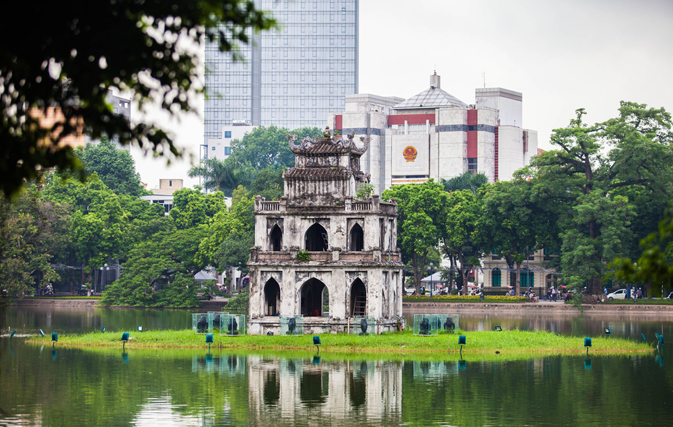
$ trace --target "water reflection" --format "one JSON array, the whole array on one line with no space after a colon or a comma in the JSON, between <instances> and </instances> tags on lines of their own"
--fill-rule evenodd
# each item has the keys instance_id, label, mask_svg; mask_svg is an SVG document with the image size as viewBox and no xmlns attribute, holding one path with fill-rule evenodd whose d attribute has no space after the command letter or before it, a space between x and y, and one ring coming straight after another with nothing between
<instances>
[{"instance_id":1,"label":"water reflection","mask_svg":"<svg viewBox=\"0 0 673 427\"><path fill-rule=\"evenodd\" d=\"M246 356L230 355L215 356L212 354L198 355L194 354L192 357L192 364L191 368L193 373L203 372L210 373L215 373L231 377L239 375L245 375L246 369Z\"/></svg>"},{"instance_id":2,"label":"water reflection","mask_svg":"<svg viewBox=\"0 0 673 427\"><path fill-rule=\"evenodd\" d=\"M315 358L307 359L274 359L261 356L249 356L248 360L250 397L249 404L251 425L345 425L401 425L402 389L402 361L397 363L373 361L322 361L315 365Z\"/></svg>"},{"instance_id":3,"label":"water reflection","mask_svg":"<svg viewBox=\"0 0 673 427\"><path fill-rule=\"evenodd\" d=\"M642 313L635 314L614 312L604 313L595 313L587 312L583 314L573 310L560 312L523 313L517 310L513 312L499 311L485 311L481 312L467 311L460 314L460 329L467 331L493 331L497 325L504 330L515 330L548 331L564 335L597 337L604 335L604 329L609 326L612 336L640 340L643 333L649 342L656 341L656 334L673 335L673 313L663 312L655 315L648 313ZM412 327L414 312L409 311L404 314L407 327ZM455 314L451 307L441 308L436 309L438 313L445 312Z\"/></svg>"}]
</instances>

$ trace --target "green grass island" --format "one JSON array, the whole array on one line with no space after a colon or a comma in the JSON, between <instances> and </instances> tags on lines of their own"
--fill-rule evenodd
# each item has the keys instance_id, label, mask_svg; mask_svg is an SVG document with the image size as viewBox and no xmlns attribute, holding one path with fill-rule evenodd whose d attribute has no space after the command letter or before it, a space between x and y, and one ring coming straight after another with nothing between
<instances>
[{"instance_id":1,"label":"green grass island","mask_svg":"<svg viewBox=\"0 0 673 427\"><path fill-rule=\"evenodd\" d=\"M320 334L321 341L320 355L335 355L364 354L380 356L388 355L392 357L405 355L424 356L459 356L461 347L458 343L459 334L466 336L466 344L462 349L462 356L474 355L483 358L488 355L510 359L516 359L549 356L585 354L584 337L571 337L543 331L485 331L442 333L436 336L417 336L409 329L402 332L386 333L379 335ZM213 351L241 351L316 352L311 335L295 336L246 335L234 337L222 335L216 332L211 347ZM135 349L208 349L205 334L197 334L190 330L163 330L139 332L130 331L130 339L125 346L127 351ZM122 347L121 336L123 331L109 332L95 332L78 335L59 335L56 348L101 348ZM610 337L594 337L588 354L607 355L622 355L653 352L653 344ZM36 344L51 344L51 336L30 338L29 342Z\"/></svg>"}]
</instances>

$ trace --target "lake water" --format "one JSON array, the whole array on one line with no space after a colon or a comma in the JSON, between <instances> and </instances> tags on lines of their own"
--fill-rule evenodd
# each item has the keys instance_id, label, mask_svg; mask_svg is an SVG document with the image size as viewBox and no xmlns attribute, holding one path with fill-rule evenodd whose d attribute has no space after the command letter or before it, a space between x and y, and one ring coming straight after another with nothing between
<instances>
[{"instance_id":1,"label":"lake water","mask_svg":"<svg viewBox=\"0 0 673 427\"><path fill-rule=\"evenodd\" d=\"M274 426L467 425L670 425L673 396L673 362L652 354L624 357L553 357L516 361L478 361L466 354L463 361L444 361L437 355L395 359L385 356L344 358L306 353L218 353L208 355L206 350L171 350L107 349L87 350L44 347L25 344L23 338L0 338L0 425L88 426L143 425ZM190 316L188 311L144 310L64 310L23 307L0 309L0 329L5 335L9 326L21 333L34 333L39 329L67 333L97 330L104 325L110 330L134 330L138 324L147 329L182 329L190 326ZM610 325L614 334L639 339L642 332L652 341L655 331L671 337L673 321L630 317L557 316L547 320L533 316L507 316L463 315L459 325L466 330L491 329L496 323L506 328L543 329L576 336L601 335L603 325Z\"/></svg>"}]
</instances>

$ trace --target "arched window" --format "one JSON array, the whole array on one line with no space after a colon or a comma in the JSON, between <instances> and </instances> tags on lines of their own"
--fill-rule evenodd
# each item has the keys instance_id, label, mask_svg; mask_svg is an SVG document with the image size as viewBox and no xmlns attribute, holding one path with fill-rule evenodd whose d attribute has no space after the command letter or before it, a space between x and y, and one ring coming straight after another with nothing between
<instances>
[{"instance_id":1,"label":"arched window","mask_svg":"<svg viewBox=\"0 0 673 427\"><path fill-rule=\"evenodd\" d=\"M277 224L272 227L270 234L270 249L273 251L282 251L282 232L279 226Z\"/></svg>"},{"instance_id":2,"label":"arched window","mask_svg":"<svg viewBox=\"0 0 673 427\"><path fill-rule=\"evenodd\" d=\"M315 223L306 231L305 238L305 249L308 251L328 251L328 236L326 230L319 223Z\"/></svg>"},{"instance_id":3,"label":"arched window","mask_svg":"<svg viewBox=\"0 0 673 427\"><path fill-rule=\"evenodd\" d=\"M362 251L364 247L364 236L363 231L360 225L356 223L351 229L350 234L350 251Z\"/></svg>"},{"instance_id":4,"label":"arched window","mask_svg":"<svg viewBox=\"0 0 673 427\"><path fill-rule=\"evenodd\" d=\"M358 277L352 284L351 288L350 309L351 316L365 316L366 310L366 289L362 281Z\"/></svg>"},{"instance_id":5,"label":"arched window","mask_svg":"<svg viewBox=\"0 0 673 427\"><path fill-rule=\"evenodd\" d=\"M271 278L267 282L264 288L265 303L265 307L264 309L265 315L272 316L276 315L279 311L280 303L280 289L278 284L275 279Z\"/></svg>"},{"instance_id":6,"label":"arched window","mask_svg":"<svg viewBox=\"0 0 673 427\"><path fill-rule=\"evenodd\" d=\"M492 270L492 286L495 287L500 287L501 285L501 273L500 269L496 268Z\"/></svg>"},{"instance_id":7,"label":"arched window","mask_svg":"<svg viewBox=\"0 0 673 427\"><path fill-rule=\"evenodd\" d=\"M301 299L301 314L305 316L324 316L324 293L327 289L324 283L316 279L309 279L302 287L300 291Z\"/></svg>"}]
</instances>

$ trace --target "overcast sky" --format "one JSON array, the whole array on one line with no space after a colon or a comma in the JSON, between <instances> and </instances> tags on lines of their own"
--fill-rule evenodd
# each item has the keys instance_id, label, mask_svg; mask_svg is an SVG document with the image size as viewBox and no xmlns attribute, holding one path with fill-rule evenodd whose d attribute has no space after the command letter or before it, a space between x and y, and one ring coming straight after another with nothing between
<instances>
[{"instance_id":1,"label":"overcast sky","mask_svg":"<svg viewBox=\"0 0 673 427\"><path fill-rule=\"evenodd\" d=\"M474 88L484 87L484 72L486 87L502 87L523 93L523 127L538 131L539 148L550 149L549 139L552 129L567 125L577 108L586 108L586 122L597 122L616 116L620 101L624 100L662 107L673 113L673 86L671 79L673 68L673 0L516 1L498 0L471 1L435 0L360 0L360 75L359 80L360 92L408 98L428 88L430 75L435 69L442 79L441 88L467 103L474 103ZM202 117L188 116L176 123L159 114L151 114L161 125L173 130L178 145L187 149L187 157L167 167L165 160L145 157L137 150L133 151L140 177L151 188L157 187L159 178L183 178L188 186L198 183L186 176L191 161L198 162L198 147L203 141ZM202 113L203 99L194 101Z\"/></svg>"}]
</instances>

